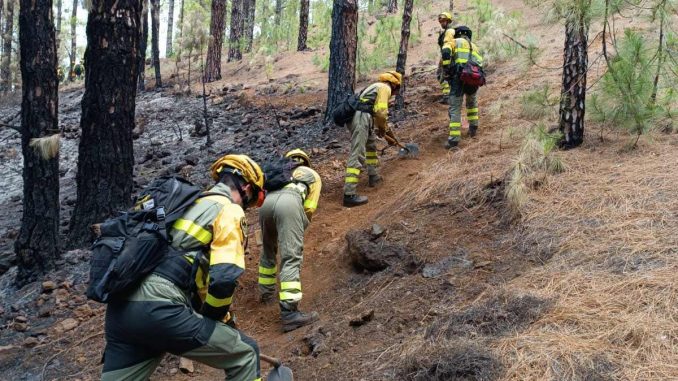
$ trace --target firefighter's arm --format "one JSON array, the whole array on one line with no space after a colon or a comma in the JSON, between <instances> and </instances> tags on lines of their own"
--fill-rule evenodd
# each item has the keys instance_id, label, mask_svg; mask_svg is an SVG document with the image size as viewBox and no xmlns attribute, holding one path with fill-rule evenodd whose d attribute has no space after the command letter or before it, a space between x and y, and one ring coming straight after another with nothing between
<instances>
[{"instance_id":1,"label":"firefighter's arm","mask_svg":"<svg viewBox=\"0 0 678 381\"><path fill-rule=\"evenodd\" d=\"M205 316L217 320L223 320L229 310L237 283L237 279L243 274L245 268L244 253L244 244L246 229L244 212L238 205L230 204L223 207L213 224L213 239L210 246L209 281L206 295L201 312Z\"/></svg>"},{"instance_id":2,"label":"firefighter's arm","mask_svg":"<svg viewBox=\"0 0 678 381\"><path fill-rule=\"evenodd\" d=\"M388 102L391 95L391 90L390 86L385 84L381 84L377 89L377 93L374 104L373 115L375 126L377 129L378 136L382 136L388 129Z\"/></svg>"},{"instance_id":3,"label":"firefighter's arm","mask_svg":"<svg viewBox=\"0 0 678 381\"><path fill-rule=\"evenodd\" d=\"M313 214L317 209L321 191L322 186L322 182L320 177L314 170L313 173L314 181L308 187L308 194L304 203L304 210L310 222L312 218Z\"/></svg>"},{"instance_id":4,"label":"firefighter's arm","mask_svg":"<svg viewBox=\"0 0 678 381\"><path fill-rule=\"evenodd\" d=\"M443 73L449 73L452 63L452 58L454 50L455 44L454 33L454 29L450 28L451 29L447 29L444 36L443 45L441 49L442 57L442 61Z\"/></svg>"}]
</instances>

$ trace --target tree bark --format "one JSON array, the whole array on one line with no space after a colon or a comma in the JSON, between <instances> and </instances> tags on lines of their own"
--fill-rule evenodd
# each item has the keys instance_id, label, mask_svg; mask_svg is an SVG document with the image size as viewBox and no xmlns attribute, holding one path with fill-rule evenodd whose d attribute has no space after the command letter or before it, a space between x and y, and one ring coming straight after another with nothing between
<instances>
[{"instance_id":1,"label":"tree bark","mask_svg":"<svg viewBox=\"0 0 678 381\"><path fill-rule=\"evenodd\" d=\"M174 4L174 0L169 0L168 5L168 25L167 30L166 53L166 58L172 55L173 49L172 51L173 36Z\"/></svg>"},{"instance_id":2,"label":"tree bark","mask_svg":"<svg viewBox=\"0 0 678 381\"><path fill-rule=\"evenodd\" d=\"M20 231L14 246L18 263L17 284L22 285L34 280L40 275L54 268L59 255L59 177L58 154L48 159L42 159L41 154L29 146L31 139L45 137L58 132L58 82L56 70L56 41L52 10L52 0L21 0L19 16L20 62L22 78L21 137L24 161L23 172L23 211Z\"/></svg>"},{"instance_id":3,"label":"tree bark","mask_svg":"<svg viewBox=\"0 0 678 381\"><path fill-rule=\"evenodd\" d=\"M132 132L135 121L135 105L138 70L138 50L141 33L141 0L94 0L89 12L87 27L87 36L85 92L82 99L81 132L76 180L77 184L77 201L71 218L69 242L73 245L83 244L90 236L88 229L92 223L99 222L130 205L133 186L133 155Z\"/></svg>"},{"instance_id":4,"label":"tree bark","mask_svg":"<svg viewBox=\"0 0 678 381\"><path fill-rule=\"evenodd\" d=\"M68 75L69 81L73 81L75 79L74 70L77 52L76 51L76 36L77 16L78 0L73 0L72 7L70 23L71 29L71 46L69 58L69 70Z\"/></svg>"},{"instance_id":5,"label":"tree bark","mask_svg":"<svg viewBox=\"0 0 678 381\"><path fill-rule=\"evenodd\" d=\"M398 8L397 4L397 0L388 0L387 7L387 13L396 13Z\"/></svg>"},{"instance_id":6,"label":"tree bark","mask_svg":"<svg viewBox=\"0 0 678 381\"><path fill-rule=\"evenodd\" d=\"M399 91L396 95L396 107L399 111L404 109L404 96L407 81L405 81L406 64L410 32L410 27L412 16L413 0L405 0L402 21L401 34L401 38L398 56L397 55L396 71L404 75Z\"/></svg>"},{"instance_id":7,"label":"tree bark","mask_svg":"<svg viewBox=\"0 0 678 381\"><path fill-rule=\"evenodd\" d=\"M208 45L206 66L204 70L204 82L212 82L221 79L221 54L223 42L224 24L226 9L226 0L213 0L211 10L210 34L211 38ZM235 8L235 4L239 0L233 0L233 8Z\"/></svg>"},{"instance_id":8,"label":"tree bark","mask_svg":"<svg viewBox=\"0 0 678 381\"><path fill-rule=\"evenodd\" d=\"M302 51L307 50L308 18L309 20L309 0L300 0L299 21L300 19L297 50Z\"/></svg>"},{"instance_id":9,"label":"tree bark","mask_svg":"<svg viewBox=\"0 0 678 381\"><path fill-rule=\"evenodd\" d=\"M275 26L280 26L282 14L282 10L284 6L283 4L283 0L276 0L275 5L275 9L274 22Z\"/></svg>"},{"instance_id":10,"label":"tree bark","mask_svg":"<svg viewBox=\"0 0 678 381\"><path fill-rule=\"evenodd\" d=\"M149 25L148 21L149 11L149 0L142 0L141 25L142 29L140 42L139 47L138 79L138 91L145 91L145 77L146 59L148 36L148 31Z\"/></svg>"},{"instance_id":11,"label":"tree bark","mask_svg":"<svg viewBox=\"0 0 678 381\"><path fill-rule=\"evenodd\" d=\"M232 3L231 19L229 43L228 62L240 60L242 59L241 44L241 40L243 29L242 15L243 0L233 0Z\"/></svg>"},{"instance_id":12,"label":"tree bark","mask_svg":"<svg viewBox=\"0 0 678 381\"><path fill-rule=\"evenodd\" d=\"M454 0L450 0L449 3L449 9L451 14L453 14L454 8Z\"/></svg>"},{"instance_id":13,"label":"tree bark","mask_svg":"<svg viewBox=\"0 0 678 381\"><path fill-rule=\"evenodd\" d=\"M358 10L357 0L334 0L332 15L332 28L330 44L330 53L327 108L325 114L325 121L330 122L332 110L349 95L353 93L354 89L356 62L357 40Z\"/></svg>"},{"instance_id":14,"label":"tree bark","mask_svg":"<svg viewBox=\"0 0 678 381\"><path fill-rule=\"evenodd\" d=\"M56 61L57 67L60 66L59 59L59 53L61 37L61 30L62 8L63 0L57 0L56 4L57 6L56 32L56 43L57 63Z\"/></svg>"},{"instance_id":15,"label":"tree bark","mask_svg":"<svg viewBox=\"0 0 678 381\"><path fill-rule=\"evenodd\" d=\"M160 64L159 41L159 24L160 4L160 0L150 0L151 6L151 30L152 52L153 62L155 74L155 88L162 88L161 71Z\"/></svg>"},{"instance_id":16,"label":"tree bark","mask_svg":"<svg viewBox=\"0 0 678 381\"><path fill-rule=\"evenodd\" d=\"M559 129L563 135L563 139L560 143L562 148L573 148L582 144L584 136L585 99L586 91L586 79L588 60L587 51L588 27L583 15L569 17L565 22L565 31L564 60L562 79L562 87L559 113L560 117Z\"/></svg>"},{"instance_id":17,"label":"tree bark","mask_svg":"<svg viewBox=\"0 0 678 381\"><path fill-rule=\"evenodd\" d=\"M245 8L245 15L246 15L244 31L244 36L245 44L244 49L245 53L249 53L252 51L253 39L255 16L256 0L244 0L247 5Z\"/></svg>"},{"instance_id":18,"label":"tree bark","mask_svg":"<svg viewBox=\"0 0 678 381\"><path fill-rule=\"evenodd\" d=\"M184 12L185 0L181 0L181 6L179 16L179 38L181 39L183 36L183 30L184 16Z\"/></svg>"},{"instance_id":19,"label":"tree bark","mask_svg":"<svg viewBox=\"0 0 678 381\"><path fill-rule=\"evenodd\" d=\"M0 84L0 91L6 92L11 91L12 87L11 59L12 55L12 46L14 10L14 4L15 0L8 0L5 15L5 26L3 38L4 38L3 44L2 59L0 67L0 75L1 79Z\"/></svg>"}]
</instances>

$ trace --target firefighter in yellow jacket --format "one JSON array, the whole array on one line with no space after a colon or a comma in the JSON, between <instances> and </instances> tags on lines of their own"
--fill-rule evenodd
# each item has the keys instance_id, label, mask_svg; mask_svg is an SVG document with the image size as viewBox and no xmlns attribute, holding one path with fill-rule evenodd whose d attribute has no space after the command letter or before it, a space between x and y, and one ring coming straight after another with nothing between
<instances>
[{"instance_id":1,"label":"firefighter in yellow jacket","mask_svg":"<svg viewBox=\"0 0 678 381\"><path fill-rule=\"evenodd\" d=\"M303 259L304 233L317 208L322 186L320 176L311 168L309 155L299 149L295 149L284 155L302 164L292 171L292 181L281 189L268 193L259 213L263 244L263 250L260 257L258 282L262 302L266 303L273 300L275 291L277 267L275 254L280 253L280 283L279 302L281 314L282 330L287 332L318 321L318 314L314 312L306 313L299 311L298 306L302 298L302 286L300 278L300 272Z\"/></svg>"},{"instance_id":2,"label":"firefighter in yellow jacket","mask_svg":"<svg viewBox=\"0 0 678 381\"><path fill-rule=\"evenodd\" d=\"M466 105L467 119L469 123L469 136L474 137L477 133L479 121L479 111L477 97L477 93L478 87L469 86L462 83L460 79L461 71L464 65L470 60L472 60L482 67L483 59L477 46L471 42L472 32L467 26L458 26L455 30L455 40L452 52L452 57L448 65L444 65L444 71L448 80L451 85L451 90L449 98L449 133L446 148L451 149L457 147L461 139L461 112L462 102L465 95L466 101Z\"/></svg>"},{"instance_id":3,"label":"firefighter in yellow jacket","mask_svg":"<svg viewBox=\"0 0 678 381\"><path fill-rule=\"evenodd\" d=\"M441 103L447 103L450 90L450 83L445 77L443 67L450 64L451 60L452 50L454 46L454 36L455 30L452 26L452 16L450 12L443 12L438 15L438 20L442 30L439 35L438 39L438 43L441 53L441 59L440 59L437 73L437 77L442 89L442 99Z\"/></svg>"},{"instance_id":4,"label":"firefighter in yellow jacket","mask_svg":"<svg viewBox=\"0 0 678 381\"><path fill-rule=\"evenodd\" d=\"M259 165L245 155L225 155L211 166L211 176L217 183L177 220L170 231L171 247L169 254L141 284L123 300L109 303L106 314L106 343L102 381L147 380L167 352L225 370L227 380L247 381L260 380L259 350L255 341L236 329L229 311L238 278L243 274L245 267L244 253L247 233L243 209L256 204L263 196L264 175Z\"/></svg>"},{"instance_id":5,"label":"firefighter in yellow jacket","mask_svg":"<svg viewBox=\"0 0 678 381\"><path fill-rule=\"evenodd\" d=\"M389 71L379 75L377 82L369 86L360 93L358 108L348 126L351 136L351 147L346 169L344 189L343 206L351 207L368 203L368 198L357 194L357 185L361 171L366 165L368 173L368 185L372 187L376 186L383 180L376 170L379 163L374 136L375 130L377 135L382 138L389 129L388 124L388 103L392 93L400 87L402 80L402 74L395 71Z\"/></svg>"}]
</instances>

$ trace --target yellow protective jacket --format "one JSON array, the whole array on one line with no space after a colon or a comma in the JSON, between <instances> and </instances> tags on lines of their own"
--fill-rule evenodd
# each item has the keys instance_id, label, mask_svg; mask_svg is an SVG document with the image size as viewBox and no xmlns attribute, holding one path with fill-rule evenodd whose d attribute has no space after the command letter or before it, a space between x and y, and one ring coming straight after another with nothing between
<instances>
[{"instance_id":1,"label":"yellow protective jacket","mask_svg":"<svg viewBox=\"0 0 678 381\"><path fill-rule=\"evenodd\" d=\"M170 230L171 244L174 248L186 252L182 257L192 265L198 257L200 261L194 279L197 290L203 302L200 312L207 317L217 320L222 320L229 310L238 279L246 269L244 255L246 244L247 226L243 209L232 201L230 188L226 184L219 183L208 191L210 195L199 198L193 206L189 207L182 217L176 221Z\"/></svg>"},{"instance_id":2,"label":"yellow protective jacket","mask_svg":"<svg viewBox=\"0 0 678 381\"><path fill-rule=\"evenodd\" d=\"M480 66L482 66L483 62L483 58L476 44L472 43L467 39L462 37L455 40L454 48L452 52L452 57L454 61L455 65L459 65L462 66L467 63L470 58Z\"/></svg>"},{"instance_id":3,"label":"yellow protective jacket","mask_svg":"<svg viewBox=\"0 0 678 381\"><path fill-rule=\"evenodd\" d=\"M391 96L391 88L389 84L382 82L376 82L368 87L360 93L360 103L372 105L372 114L375 127L379 130L383 132L387 130L388 116L388 102Z\"/></svg>"},{"instance_id":4,"label":"yellow protective jacket","mask_svg":"<svg viewBox=\"0 0 678 381\"><path fill-rule=\"evenodd\" d=\"M284 187L295 189L300 192L303 200L304 211L309 220L310 221L318 206L322 186L322 182L318 173L312 169L306 166L300 166L295 168L292 174L294 181Z\"/></svg>"},{"instance_id":5,"label":"yellow protective jacket","mask_svg":"<svg viewBox=\"0 0 678 381\"><path fill-rule=\"evenodd\" d=\"M449 69L451 62L452 54L455 44L455 40L454 36L455 32L454 28L448 27L440 33L438 40L438 44L440 48L441 52L441 58L440 65L445 69Z\"/></svg>"}]
</instances>

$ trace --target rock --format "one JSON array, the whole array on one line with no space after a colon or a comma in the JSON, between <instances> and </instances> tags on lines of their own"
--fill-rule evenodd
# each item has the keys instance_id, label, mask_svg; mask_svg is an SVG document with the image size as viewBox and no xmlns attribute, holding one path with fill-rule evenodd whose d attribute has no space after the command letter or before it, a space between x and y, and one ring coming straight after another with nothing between
<instances>
[{"instance_id":1,"label":"rock","mask_svg":"<svg viewBox=\"0 0 678 381\"><path fill-rule=\"evenodd\" d=\"M72 318L68 318L54 325L52 328L55 332L55 333L60 334L67 332L76 328L79 324L77 320Z\"/></svg>"},{"instance_id":2,"label":"rock","mask_svg":"<svg viewBox=\"0 0 678 381\"><path fill-rule=\"evenodd\" d=\"M21 354L20 348L16 346L12 345L7 345L5 346L0 346L0 368L4 369L9 365L16 364L17 360Z\"/></svg>"},{"instance_id":3,"label":"rock","mask_svg":"<svg viewBox=\"0 0 678 381\"><path fill-rule=\"evenodd\" d=\"M339 144L338 140L332 140L331 142L327 144L326 148L328 149L332 149L341 148L341 144Z\"/></svg>"},{"instance_id":4,"label":"rock","mask_svg":"<svg viewBox=\"0 0 678 381\"><path fill-rule=\"evenodd\" d=\"M194 366L193 361L190 360L183 357L180 357L179 365L179 369L182 373L186 374L190 374L194 373Z\"/></svg>"},{"instance_id":5,"label":"rock","mask_svg":"<svg viewBox=\"0 0 678 381\"><path fill-rule=\"evenodd\" d=\"M240 120L242 125L246 125L250 124L252 120L251 117L247 116L246 116Z\"/></svg>"},{"instance_id":6,"label":"rock","mask_svg":"<svg viewBox=\"0 0 678 381\"><path fill-rule=\"evenodd\" d=\"M20 315L21 316L17 316L14 320L19 323L27 323L28 320L27 317Z\"/></svg>"},{"instance_id":7,"label":"rock","mask_svg":"<svg viewBox=\"0 0 678 381\"><path fill-rule=\"evenodd\" d=\"M36 346L39 342L39 341L37 338L33 337L29 337L25 339L23 343L23 346L27 348L32 348Z\"/></svg>"},{"instance_id":8,"label":"rock","mask_svg":"<svg viewBox=\"0 0 678 381\"><path fill-rule=\"evenodd\" d=\"M303 339L306 344L314 357L316 357L321 353L327 349L327 347L325 343L325 339L329 336L329 332L326 331L324 327L321 326L312 330L309 334L306 335Z\"/></svg>"},{"instance_id":9,"label":"rock","mask_svg":"<svg viewBox=\"0 0 678 381\"><path fill-rule=\"evenodd\" d=\"M198 155L191 154L184 157L184 160L188 165L195 166L199 163L200 159L199 159Z\"/></svg>"},{"instance_id":10,"label":"rock","mask_svg":"<svg viewBox=\"0 0 678 381\"><path fill-rule=\"evenodd\" d=\"M91 308L88 304L83 304L85 305L78 306L74 311L74 315L78 318L86 318L92 316L94 313Z\"/></svg>"},{"instance_id":11,"label":"rock","mask_svg":"<svg viewBox=\"0 0 678 381\"><path fill-rule=\"evenodd\" d=\"M14 329L19 332L24 332L28 329L28 325L25 323L14 323Z\"/></svg>"},{"instance_id":12,"label":"rock","mask_svg":"<svg viewBox=\"0 0 678 381\"><path fill-rule=\"evenodd\" d=\"M49 317L51 314L53 308L50 306L40 304L43 306L38 310L38 317Z\"/></svg>"},{"instance_id":13,"label":"rock","mask_svg":"<svg viewBox=\"0 0 678 381\"><path fill-rule=\"evenodd\" d=\"M374 316L374 309L367 311L358 316L353 318L349 321L349 325L354 327L361 326L372 320L373 320Z\"/></svg>"},{"instance_id":14,"label":"rock","mask_svg":"<svg viewBox=\"0 0 678 381\"><path fill-rule=\"evenodd\" d=\"M371 230L352 230L347 233L345 237L347 242L348 252L351 262L356 269L366 270L372 272L381 271L389 267L401 263L409 268L418 268L418 260L403 245L391 243L381 238L374 239Z\"/></svg>"},{"instance_id":15,"label":"rock","mask_svg":"<svg viewBox=\"0 0 678 381\"><path fill-rule=\"evenodd\" d=\"M169 372L170 376L173 376L177 374L179 370L176 368L171 368Z\"/></svg>"},{"instance_id":16,"label":"rock","mask_svg":"<svg viewBox=\"0 0 678 381\"><path fill-rule=\"evenodd\" d=\"M380 237L384 234L386 230L380 225L375 223L375 224L372 225L372 231L371 233L373 238L375 239Z\"/></svg>"},{"instance_id":17,"label":"rock","mask_svg":"<svg viewBox=\"0 0 678 381\"><path fill-rule=\"evenodd\" d=\"M58 287L54 281L44 281L42 284L42 292L44 293L48 293L52 291Z\"/></svg>"}]
</instances>

